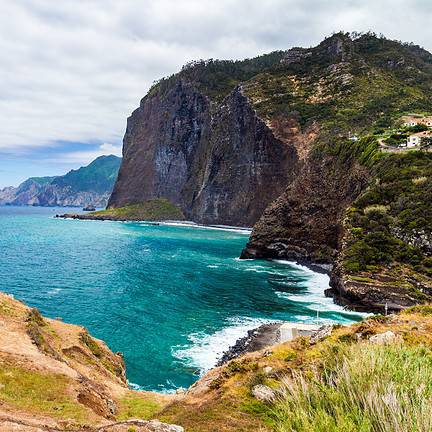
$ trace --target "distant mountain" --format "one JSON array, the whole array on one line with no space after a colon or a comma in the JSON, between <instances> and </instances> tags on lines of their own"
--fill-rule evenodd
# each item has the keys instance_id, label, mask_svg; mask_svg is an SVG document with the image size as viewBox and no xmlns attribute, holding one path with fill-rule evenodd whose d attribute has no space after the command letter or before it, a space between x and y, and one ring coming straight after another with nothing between
<instances>
[{"instance_id":1,"label":"distant mountain","mask_svg":"<svg viewBox=\"0 0 432 432\"><path fill-rule=\"evenodd\" d=\"M63 176L47 177L33 177L26 180L17 187L8 187L0 190L0 205L22 205L45 206L77 206L81 207L89 205L96 207L105 207L114 185L121 162L121 158L111 155L109 156L101 156L96 159L87 166L69 172Z\"/></svg>"}]
</instances>

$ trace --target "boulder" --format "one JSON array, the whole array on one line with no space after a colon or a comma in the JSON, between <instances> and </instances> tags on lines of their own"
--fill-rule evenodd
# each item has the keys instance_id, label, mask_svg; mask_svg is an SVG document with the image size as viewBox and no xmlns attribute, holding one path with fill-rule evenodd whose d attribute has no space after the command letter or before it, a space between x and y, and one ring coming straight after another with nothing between
<instances>
[{"instance_id":1,"label":"boulder","mask_svg":"<svg viewBox=\"0 0 432 432\"><path fill-rule=\"evenodd\" d=\"M252 390L252 395L257 399L261 401L266 403L270 403L274 401L276 397L275 391L269 387L265 385L260 384L255 386L254 386Z\"/></svg>"},{"instance_id":2,"label":"boulder","mask_svg":"<svg viewBox=\"0 0 432 432\"><path fill-rule=\"evenodd\" d=\"M397 342L399 342L403 339L398 335L397 335L391 331L386 331L386 332L374 335L369 338L369 341L374 344L380 345L384 345Z\"/></svg>"},{"instance_id":3,"label":"boulder","mask_svg":"<svg viewBox=\"0 0 432 432\"><path fill-rule=\"evenodd\" d=\"M265 375L269 375L273 372L273 368L271 366L267 366L263 368L263 371Z\"/></svg>"},{"instance_id":4,"label":"boulder","mask_svg":"<svg viewBox=\"0 0 432 432\"><path fill-rule=\"evenodd\" d=\"M333 325L323 325L323 326L319 328L317 332L312 335L310 339L310 344L312 345L330 336L333 329Z\"/></svg>"}]
</instances>

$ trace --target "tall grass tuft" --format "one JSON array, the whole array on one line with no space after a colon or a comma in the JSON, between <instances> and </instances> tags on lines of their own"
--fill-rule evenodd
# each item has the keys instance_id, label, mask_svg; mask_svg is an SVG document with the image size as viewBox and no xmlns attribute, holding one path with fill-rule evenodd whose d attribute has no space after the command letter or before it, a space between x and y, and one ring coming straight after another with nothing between
<instances>
[{"instance_id":1,"label":"tall grass tuft","mask_svg":"<svg viewBox=\"0 0 432 432\"><path fill-rule=\"evenodd\" d=\"M350 346L334 365L312 374L296 373L291 380L285 380L282 396L275 409L277 420L277 432L301 431L307 432L432 432L432 350L422 347L411 347L401 344L380 346L363 343Z\"/></svg>"}]
</instances>

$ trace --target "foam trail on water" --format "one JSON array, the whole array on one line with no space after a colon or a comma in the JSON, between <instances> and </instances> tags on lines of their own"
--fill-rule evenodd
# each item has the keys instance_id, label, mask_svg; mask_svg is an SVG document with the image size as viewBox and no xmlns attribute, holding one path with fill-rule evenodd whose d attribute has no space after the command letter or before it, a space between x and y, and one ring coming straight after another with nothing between
<instances>
[{"instance_id":1,"label":"foam trail on water","mask_svg":"<svg viewBox=\"0 0 432 432\"><path fill-rule=\"evenodd\" d=\"M173 350L173 356L179 359L188 366L198 367L202 373L212 368L227 350L234 345L237 340L245 336L248 331L256 328L263 324L275 321L265 319L242 317L230 319L227 326L211 335L203 333L197 333L189 336L192 346L175 347Z\"/></svg>"}]
</instances>

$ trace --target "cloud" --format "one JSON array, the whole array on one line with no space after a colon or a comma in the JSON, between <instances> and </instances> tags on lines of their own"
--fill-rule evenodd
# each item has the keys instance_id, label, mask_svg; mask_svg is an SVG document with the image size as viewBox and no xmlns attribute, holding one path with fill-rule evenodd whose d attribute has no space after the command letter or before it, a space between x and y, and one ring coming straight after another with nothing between
<instances>
[{"instance_id":1,"label":"cloud","mask_svg":"<svg viewBox=\"0 0 432 432\"><path fill-rule=\"evenodd\" d=\"M57 164L61 158L62 164L66 165L77 166L86 165L98 157L104 155L113 155L121 157L122 155L122 149L120 145L115 145L108 143L103 143L95 149L63 152L59 155L57 153L55 157L48 157L43 160L47 163Z\"/></svg>"},{"instance_id":2,"label":"cloud","mask_svg":"<svg viewBox=\"0 0 432 432\"><path fill-rule=\"evenodd\" d=\"M72 0L16 0L2 2L2 13L0 17L0 51L3 57L0 72L0 152L25 153L55 148L63 141L89 143L89 149L61 154L65 161L83 161L103 151L118 153L127 118L154 80L176 71L189 60L203 58L246 58L277 49L286 49L292 46L308 46L316 44L325 36L339 29L381 32L392 38L410 41L432 48L432 31L428 21L432 11L431 2L411 0L376 1L332 0L327 1L309 0L181 0L90 0L83 2ZM106 143L94 151L94 142L112 143L113 149Z\"/></svg>"}]
</instances>

